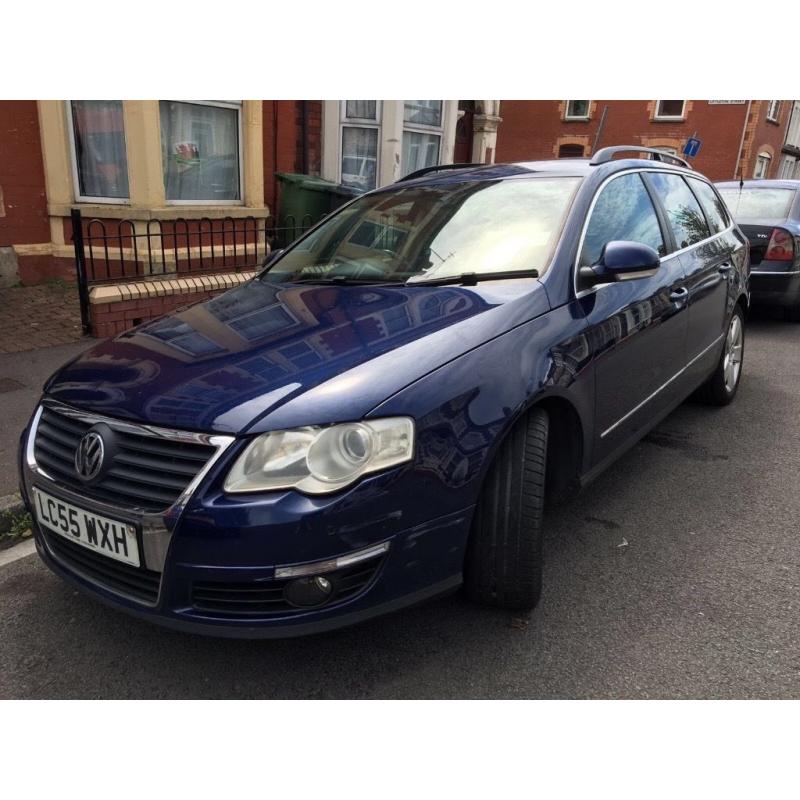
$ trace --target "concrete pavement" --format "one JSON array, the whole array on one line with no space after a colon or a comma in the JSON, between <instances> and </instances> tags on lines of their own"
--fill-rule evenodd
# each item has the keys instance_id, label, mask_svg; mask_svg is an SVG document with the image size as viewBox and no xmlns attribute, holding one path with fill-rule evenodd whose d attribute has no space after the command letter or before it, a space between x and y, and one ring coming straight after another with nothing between
<instances>
[{"instance_id":1,"label":"concrete pavement","mask_svg":"<svg viewBox=\"0 0 800 800\"><path fill-rule=\"evenodd\" d=\"M721 410L686 403L572 503L548 516L544 600L532 615L522 616L476 608L457 595L340 632L296 640L258 642L217 640L170 632L115 612L72 590L32 556L0 568L0 697L94 698L562 698L603 697L636 698L800 698L800 533L797 520L800 516L800 326L758 318L748 326L744 377L736 403Z\"/></svg>"}]
</instances>

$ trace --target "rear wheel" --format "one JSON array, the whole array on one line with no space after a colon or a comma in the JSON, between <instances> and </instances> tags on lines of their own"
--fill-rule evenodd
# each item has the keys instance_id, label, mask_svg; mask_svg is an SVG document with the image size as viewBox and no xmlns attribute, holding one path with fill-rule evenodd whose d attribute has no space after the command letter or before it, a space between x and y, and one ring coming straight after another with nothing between
<instances>
[{"instance_id":1,"label":"rear wheel","mask_svg":"<svg viewBox=\"0 0 800 800\"><path fill-rule=\"evenodd\" d=\"M700 400L708 404L722 406L729 404L735 397L740 381L744 350L744 316L741 306L737 305L730 319L722 353L714 372L707 382L698 390L698 396Z\"/></svg>"},{"instance_id":2,"label":"rear wheel","mask_svg":"<svg viewBox=\"0 0 800 800\"><path fill-rule=\"evenodd\" d=\"M517 423L503 443L489 471L478 502L469 541L465 566L465 585L469 596L481 603L507 609L532 609L540 599L542 578L542 535L548 428L548 415L544 409L536 408Z\"/></svg>"}]
</instances>

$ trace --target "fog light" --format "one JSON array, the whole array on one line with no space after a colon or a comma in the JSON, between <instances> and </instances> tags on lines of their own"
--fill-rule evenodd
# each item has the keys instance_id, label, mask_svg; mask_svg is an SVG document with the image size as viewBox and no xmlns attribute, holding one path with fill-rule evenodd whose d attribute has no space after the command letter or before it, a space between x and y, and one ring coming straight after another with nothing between
<instances>
[{"instance_id":1,"label":"fog light","mask_svg":"<svg viewBox=\"0 0 800 800\"><path fill-rule=\"evenodd\" d=\"M284 592L286 600L294 606L303 607L313 607L322 605L329 599L333 591L333 583L324 576L315 576L305 577L294 580L285 587Z\"/></svg>"}]
</instances>

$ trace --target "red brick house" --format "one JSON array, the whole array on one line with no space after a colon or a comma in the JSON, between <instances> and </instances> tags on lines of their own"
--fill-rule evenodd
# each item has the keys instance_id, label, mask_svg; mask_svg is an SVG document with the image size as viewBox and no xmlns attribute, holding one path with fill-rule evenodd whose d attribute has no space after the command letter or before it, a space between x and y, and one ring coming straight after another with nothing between
<instances>
[{"instance_id":1,"label":"red brick house","mask_svg":"<svg viewBox=\"0 0 800 800\"><path fill-rule=\"evenodd\" d=\"M715 181L737 177L778 177L780 158L793 101L769 100L577 100L522 101L503 100L500 109L502 123L497 141L497 161L509 161L591 156L600 147L617 144L636 144L681 154L687 138L695 136L701 140L701 148L692 165Z\"/></svg>"}]
</instances>

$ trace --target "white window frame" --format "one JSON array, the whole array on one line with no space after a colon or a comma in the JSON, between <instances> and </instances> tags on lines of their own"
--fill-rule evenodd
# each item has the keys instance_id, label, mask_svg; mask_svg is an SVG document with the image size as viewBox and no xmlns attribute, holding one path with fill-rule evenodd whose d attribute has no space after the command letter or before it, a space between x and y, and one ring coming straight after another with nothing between
<instances>
[{"instance_id":1,"label":"white window frame","mask_svg":"<svg viewBox=\"0 0 800 800\"><path fill-rule=\"evenodd\" d=\"M588 121L591 117L591 100L587 100L587 113L583 115L570 114L570 104L577 101L571 100L566 100L565 113L564 119L568 121Z\"/></svg>"},{"instance_id":2,"label":"white window frame","mask_svg":"<svg viewBox=\"0 0 800 800\"><path fill-rule=\"evenodd\" d=\"M793 156L789 155L784 155L781 164L778 177L780 179L792 179L797 162Z\"/></svg>"},{"instance_id":3,"label":"white window frame","mask_svg":"<svg viewBox=\"0 0 800 800\"><path fill-rule=\"evenodd\" d=\"M382 109L383 101L376 99L376 117L372 119L365 119L357 117L348 117L346 108L347 100L341 100L340 105L338 132L337 182L342 185L343 137L343 129L348 128L367 128L377 130L376 164L375 168L376 184L375 189L380 186L381 153L382 147Z\"/></svg>"},{"instance_id":4,"label":"white window frame","mask_svg":"<svg viewBox=\"0 0 800 800\"><path fill-rule=\"evenodd\" d=\"M403 123L403 134L407 131L413 133L423 133L437 136L439 141L438 146L436 165L442 164L445 115L445 100L439 100L440 106L440 122L438 126L424 125L405 121L405 103L408 102L404 100L402 105ZM402 162L402 140L401 143L401 163L400 168L401 176L408 174L405 170L405 166Z\"/></svg>"},{"instance_id":5,"label":"white window frame","mask_svg":"<svg viewBox=\"0 0 800 800\"><path fill-rule=\"evenodd\" d=\"M66 112L71 166L73 181L73 192L76 202L83 202L101 204L130 205L131 201L130 194L130 172L127 147L127 135L124 120L124 100L123 102L123 138L125 142L126 160L126 169L128 173L128 185L129 189L127 198L117 198L82 195L80 189L80 180L77 162L76 133L74 125L72 100L68 100L64 103Z\"/></svg>"},{"instance_id":6,"label":"white window frame","mask_svg":"<svg viewBox=\"0 0 800 800\"><path fill-rule=\"evenodd\" d=\"M771 164L772 158L767 152L761 152L757 154L753 177L755 179L766 179ZM759 174L759 168L764 165L763 174Z\"/></svg>"},{"instance_id":7,"label":"white window frame","mask_svg":"<svg viewBox=\"0 0 800 800\"><path fill-rule=\"evenodd\" d=\"M685 119L686 111L686 100L682 100L682 106L680 115L659 114L661 103L666 101L660 100L656 100L656 103L654 117L655 120L680 121Z\"/></svg>"},{"instance_id":8,"label":"white window frame","mask_svg":"<svg viewBox=\"0 0 800 800\"><path fill-rule=\"evenodd\" d=\"M778 122L779 118L781 101L779 100L768 100L767 112L766 117L768 121L774 122Z\"/></svg>"},{"instance_id":9,"label":"white window frame","mask_svg":"<svg viewBox=\"0 0 800 800\"><path fill-rule=\"evenodd\" d=\"M237 111L238 164L239 168L239 200L165 200L166 204L172 206L244 206L244 173L243 156L244 152L243 143L243 101L226 101L192 100L173 98L163 98L168 101L196 105L223 108ZM159 142L161 138L160 102L159 100ZM162 175L165 199L166 197L166 175ZM160 157L163 164L163 151Z\"/></svg>"}]
</instances>

